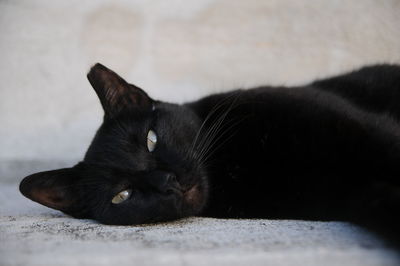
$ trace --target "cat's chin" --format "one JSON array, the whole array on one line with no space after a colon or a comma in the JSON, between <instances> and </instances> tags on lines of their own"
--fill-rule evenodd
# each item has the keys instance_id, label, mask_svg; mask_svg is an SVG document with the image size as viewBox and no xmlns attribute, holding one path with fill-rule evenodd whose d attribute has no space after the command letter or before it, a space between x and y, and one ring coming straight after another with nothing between
<instances>
[{"instance_id":1,"label":"cat's chin","mask_svg":"<svg viewBox=\"0 0 400 266\"><path fill-rule=\"evenodd\" d=\"M189 189L185 192L184 192L183 196L185 203L190 205L194 207L200 205L202 200L201 192L199 190L199 186L197 185L195 185Z\"/></svg>"},{"instance_id":2,"label":"cat's chin","mask_svg":"<svg viewBox=\"0 0 400 266\"><path fill-rule=\"evenodd\" d=\"M198 183L190 187L184 192L182 196L183 204L183 210L184 216L192 215L196 215L200 214L204 207L207 199L207 185L206 185L202 183Z\"/></svg>"}]
</instances>

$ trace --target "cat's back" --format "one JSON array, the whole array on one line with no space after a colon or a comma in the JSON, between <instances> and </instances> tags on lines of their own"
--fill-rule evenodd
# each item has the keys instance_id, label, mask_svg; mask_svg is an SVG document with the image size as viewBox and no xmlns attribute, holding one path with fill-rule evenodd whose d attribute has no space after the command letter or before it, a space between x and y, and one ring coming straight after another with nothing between
<instances>
[{"instance_id":1,"label":"cat's back","mask_svg":"<svg viewBox=\"0 0 400 266\"><path fill-rule=\"evenodd\" d=\"M252 168L262 171L254 162L259 160L259 165L264 166L268 163L270 169L274 169L278 172L289 169L302 169L306 175L309 169L324 173L326 169L334 169L341 173L350 170L369 174L373 171L379 172L382 166L392 170L397 167L397 162L400 158L400 149L397 144L400 140L400 126L397 119L400 115L400 66L382 65L362 68L357 71L324 80L317 81L308 85L295 87L273 87L265 86L251 89L211 95L189 105L207 122L205 127L214 128L217 124L221 129L218 133L225 143L218 154L225 158L232 158L232 165L244 164L243 154L246 154L248 159L247 168Z\"/></svg>"},{"instance_id":2,"label":"cat's back","mask_svg":"<svg viewBox=\"0 0 400 266\"><path fill-rule=\"evenodd\" d=\"M363 192L358 188L376 180L398 184L398 162L400 158L400 126L397 119L400 115L398 104L400 100L400 67L389 65L367 67L344 75L314 82L308 85L295 87L272 87L266 86L209 96L189 105L205 118L210 118L206 124L218 136L215 154L212 158L214 166L212 182L216 188L222 188L212 195L219 202L229 199L240 207L235 210L230 210L231 215L257 216L260 210L265 208L265 202L276 202L280 207L268 206L271 217L296 217L296 210L302 210L298 217L307 217L306 213L311 210L310 218L330 204L338 211L344 206L335 201L338 194L345 199L359 197ZM236 200L238 193L254 199L253 204L262 194L265 199L256 206L243 206ZM216 216L222 209L214 206L208 212ZM335 217L336 213L330 213L331 217ZM222 129L216 131L215 125Z\"/></svg>"},{"instance_id":3,"label":"cat's back","mask_svg":"<svg viewBox=\"0 0 400 266\"><path fill-rule=\"evenodd\" d=\"M400 65L382 64L369 66L341 75L326 79L318 80L309 85L317 89L333 93L353 103L367 111L374 112L385 112L397 118L400 117Z\"/></svg>"}]
</instances>

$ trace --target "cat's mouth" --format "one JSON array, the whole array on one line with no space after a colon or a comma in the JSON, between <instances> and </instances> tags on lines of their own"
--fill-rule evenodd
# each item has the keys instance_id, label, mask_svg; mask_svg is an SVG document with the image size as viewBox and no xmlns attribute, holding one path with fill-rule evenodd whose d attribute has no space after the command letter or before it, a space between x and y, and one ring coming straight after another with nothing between
<instances>
[{"instance_id":1,"label":"cat's mouth","mask_svg":"<svg viewBox=\"0 0 400 266\"><path fill-rule=\"evenodd\" d=\"M200 213L206 204L208 192L208 186L206 178L200 175L195 178L188 178L185 180L180 179L178 182L180 185L180 191L179 195L181 199L182 209L184 216L192 215L196 215Z\"/></svg>"},{"instance_id":2,"label":"cat's mouth","mask_svg":"<svg viewBox=\"0 0 400 266\"><path fill-rule=\"evenodd\" d=\"M178 183L176 187L169 188L169 192L174 194L180 198L181 200L181 207L183 212L185 216L188 215L193 215L202 205L203 199L199 184L193 184L185 186L182 186Z\"/></svg>"},{"instance_id":3,"label":"cat's mouth","mask_svg":"<svg viewBox=\"0 0 400 266\"><path fill-rule=\"evenodd\" d=\"M175 193L179 195L184 198L192 198L193 194L196 193L197 187L197 185L192 185L184 187L179 185L178 186L170 188L169 191L173 193Z\"/></svg>"},{"instance_id":4,"label":"cat's mouth","mask_svg":"<svg viewBox=\"0 0 400 266\"><path fill-rule=\"evenodd\" d=\"M199 185L194 185L188 189L183 193L183 197L186 202L192 205L199 200L200 192L198 186Z\"/></svg>"},{"instance_id":5,"label":"cat's mouth","mask_svg":"<svg viewBox=\"0 0 400 266\"><path fill-rule=\"evenodd\" d=\"M182 196L183 210L187 215L196 215L202 210L205 203L204 192L200 184L195 184L183 192Z\"/></svg>"}]
</instances>

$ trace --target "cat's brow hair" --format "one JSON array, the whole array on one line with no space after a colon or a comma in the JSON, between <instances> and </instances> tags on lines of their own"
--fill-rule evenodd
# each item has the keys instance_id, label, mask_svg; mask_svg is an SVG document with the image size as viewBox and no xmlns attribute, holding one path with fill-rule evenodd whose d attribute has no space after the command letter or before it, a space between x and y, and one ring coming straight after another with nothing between
<instances>
[{"instance_id":1,"label":"cat's brow hair","mask_svg":"<svg viewBox=\"0 0 400 266\"><path fill-rule=\"evenodd\" d=\"M69 184L71 185L64 185L58 187L60 188L66 188L77 187L81 187L89 185L102 185L108 183L101 180L99 180L97 179L92 178L84 182L80 181L79 183Z\"/></svg>"}]
</instances>

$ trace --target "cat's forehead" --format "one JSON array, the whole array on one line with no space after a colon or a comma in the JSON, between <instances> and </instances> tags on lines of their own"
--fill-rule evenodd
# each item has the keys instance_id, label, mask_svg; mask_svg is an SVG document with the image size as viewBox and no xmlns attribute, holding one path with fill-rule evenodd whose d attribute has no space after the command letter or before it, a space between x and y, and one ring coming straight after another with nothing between
<instances>
[{"instance_id":1,"label":"cat's forehead","mask_svg":"<svg viewBox=\"0 0 400 266\"><path fill-rule=\"evenodd\" d=\"M179 122L179 124L185 123L192 126L200 121L198 117L192 110L188 108L184 105L172 104L163 102L159 102L154 104L153 115L165 119L173 119L178 122Z\"/></svg>"},{"instance_id":2,"label":"cat's forehead","mask_svg":"<svg viewBox=\"0 0 400 266\"><path fill-rule=\"evenodd\" d=\"M158 161L162 155L179 150L182 156L185 150L191 143L198 129L198 123L193 114L184 107L179 105L160 102L155 102L152 109L142 110L137 110L134 112L123 112L112 119L105 120L98 131L89 148L85 157L85 161L91 163L100 163L114 167L120 167L124 168L128 167L130 171L139 171L151 169ZM153 154L148 151L147 140L150 130L154 132L157 136L159 149Z\"/></svg>"}]
</instances>

